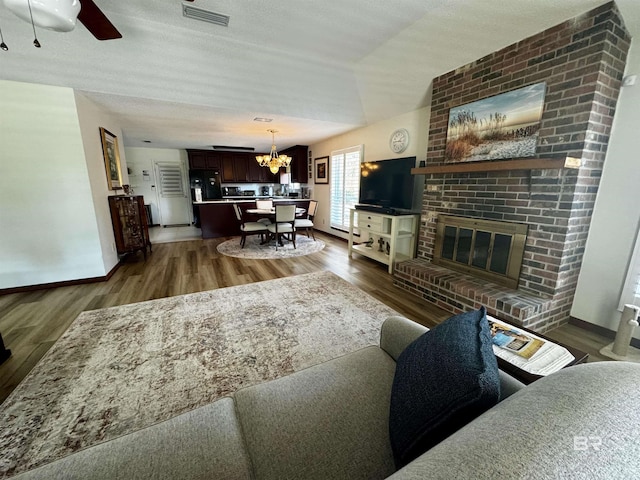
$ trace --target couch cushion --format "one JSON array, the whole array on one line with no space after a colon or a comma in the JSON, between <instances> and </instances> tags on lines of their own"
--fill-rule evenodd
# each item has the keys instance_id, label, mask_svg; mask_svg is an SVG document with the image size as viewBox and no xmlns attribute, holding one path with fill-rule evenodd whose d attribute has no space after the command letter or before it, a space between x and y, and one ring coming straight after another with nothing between
<instances>
[{"instance_id":1,"label":"couch cushion","mask_svg":"<svg viewBox=\"0 0 640 480\"><path fill-rule=\"evenodd\" d=\"M384 321L381 329L380 342L380 347L384 350L396 361L405 348L419 337L429 330L427 327L401 316L391 316ZM500 400L504 399L524 387L523 383L501 370L499 370L500 382Z\"/></svg>"},{"instance_id":2,"label":"couch cushion","mask_svg":"<svg viewBox=\"0 0 640 480\"><path fill-rule=\"evenodd\" d=\"M399 357L392 389L389 430L396 466L401 467L454 432L498 402L500 394L497 362L494 356L489 328L484 307L479 310L465 313L452 317L421 336L407 347Z\"/></svg>"},{"instance_id":3,"label":"couch cushion","mask_svg":"<svg viewBox=\"0 0 640 480\"><path fill-rule=\"evenodd\" d=\"M368 347L359 351L270 382L240 390L234 396L242 428L257 479L368 479L385 478L395 471L388 435L389 402L395 362L379 347Z\"/></svg>"},{"instance_id":4,"label":"couch cushion","mask_svg":"<svg viewBox=\"0 0 640 480\"><path fill-rule=\"evenodd\" d=\"M166 421L84 450L16 477L21 480L32 479L70 479L87 480L102 479L106 480L121 479L208 479L213 478L236 479L252 479L249 460L244 448L234 408L233 400L225 398L218 401Z\"/></svg>"},{"instance_id":5,"label":"couch cushion","mask_svg":"<svg viewBox=\"0 0 640 480\"><path fill-rule=\"evenodd\" d=\"M626 479L640 478L640 387L640 365L622 362L598 362L570 367L537 381L502 402L418 458L390 478L396 480L471 478L481 480L508 479Z\"/></svg>"}]
</instances>

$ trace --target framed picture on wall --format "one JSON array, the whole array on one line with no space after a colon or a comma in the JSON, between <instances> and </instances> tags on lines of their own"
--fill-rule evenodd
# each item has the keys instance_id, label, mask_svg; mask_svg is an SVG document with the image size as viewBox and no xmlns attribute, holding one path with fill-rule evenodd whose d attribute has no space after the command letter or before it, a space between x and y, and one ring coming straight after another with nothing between
<instances>
[{"instance_id":1,"label":"framed picture on wall","mask_svg":"<svg viewBox=\"0 0 640 480\"><path fill-rule=\"evenodd\" d=\"M450 109L445 152L445 162L453 163L531 157L535 155L545 99L546 84L542 82L462 105Z\"/></svg>"},{"instance_id":2,"label":"framed picture on wall","mask_svg":"<svg viewBox=\"0 0 640 480\"><path fill-rule=\"evenodd\" d=\"M101 127L100 128L100 133L107 180L109 190L118 190L122 188L122 178L120 161L117 137L107 130Z\"/></svg>"},{"instance_id":3,"label":"framed picture on wall","mask_svg":"<svg viewBox=\"0 0 640 480\"><path fill-rule=\"evenodd\" d=\"M314 159L314 178L315 184L329 184L329 157L325 156Z\"/></svg>"}]
</instances>

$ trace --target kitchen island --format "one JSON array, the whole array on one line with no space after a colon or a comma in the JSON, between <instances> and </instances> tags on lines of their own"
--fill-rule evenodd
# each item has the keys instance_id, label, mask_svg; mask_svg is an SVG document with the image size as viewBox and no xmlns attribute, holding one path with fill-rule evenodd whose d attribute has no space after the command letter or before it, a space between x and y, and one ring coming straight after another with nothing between
<instances>
[{"instance_id":1,"label":"kitchen island","mask_svg":"<svg viewBox=\"0 0 640 480\"><path fill-rule=\"evenodd\" d=\"M303 199L284 197L260 197L229 197L218 200L211 200L199 202L193 202L194 207L199 209L199 215L202 234L203 239L236 236L241 234L238 222L236 218L233 206L235 204L239 205L244 215L250 215L243 212L248 209L255 208L255 199L273 199L274 205L283 204L294 204L298 207L308 209L309 203L309 199Z\"/></svg>"}]
</instances>

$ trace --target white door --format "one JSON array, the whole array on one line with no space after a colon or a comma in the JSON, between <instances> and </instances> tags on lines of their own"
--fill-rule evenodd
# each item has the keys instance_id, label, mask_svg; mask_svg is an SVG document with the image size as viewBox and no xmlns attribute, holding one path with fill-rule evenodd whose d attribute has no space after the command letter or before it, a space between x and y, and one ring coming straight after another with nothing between
<instances>
[{"instance_id":1,"label":"white door","mask_svg":"<svg viewBox=\"0 0 640 480\"><path fill-rule=\"evenodd\" d=\"M190 201L186 185L186 174L184 164L161 162L154 162L158 187L157 191L158 195L160 218L160 224L164 226L183 225L191 225Z\"/></svg>"}]
</instances>

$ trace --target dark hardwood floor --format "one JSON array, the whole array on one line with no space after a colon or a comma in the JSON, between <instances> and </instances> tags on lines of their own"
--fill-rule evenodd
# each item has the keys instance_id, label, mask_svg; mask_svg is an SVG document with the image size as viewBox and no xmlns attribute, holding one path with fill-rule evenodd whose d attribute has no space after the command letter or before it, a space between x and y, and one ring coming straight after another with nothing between
<instances>
[{"instance_id":1,"label":"dark hardwood floor","mask_svg":"<svg viewBox=\"0 0 640 480\"><path fill-rule=\"evenodd\" d=\"M216 246L226 239L197 240L155 244L151 255L144 261L141 254L124 262L107 282L48 289L0 296L0 327L5 343L12 351L12 357L0 366L0 402L4 400L66 330L72 321L83 311L244 284L324 270L330 270L407 317L432 328L451 314L394 286L385 266L355 254L353 259L347 258L347 245L343 240L317 232L315 236L327 244L320 253L289 259L267 260L250 260L227 257L217 253ZM603 359L596 352L610 340L571 325L567 325L546 334L552 338L590 353L592 360Z\"/></svg>"}]
</instances>

